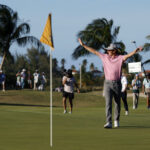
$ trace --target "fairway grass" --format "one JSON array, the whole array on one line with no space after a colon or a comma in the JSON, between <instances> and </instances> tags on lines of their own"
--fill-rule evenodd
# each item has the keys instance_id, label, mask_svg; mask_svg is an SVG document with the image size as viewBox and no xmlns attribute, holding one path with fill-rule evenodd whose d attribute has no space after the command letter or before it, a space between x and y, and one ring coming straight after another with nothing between
<instances>
[{"instance_id":1,"label":"fairway grass","mask_svg":"<svg viewBox=\"0 0 150 150\"><path fill-rule=\"evenodd\" d=\"M42 93L33 92L33 97L30 91L24 91L24 94L18 95L20 99L21 103L26 102L26 104L34 104L34 100L33 98L37 97L37 103L39 107L35 106L26 106L4 105L3 97L6 97L1 94L0 96L2 105L0 107L0 150L47 150L51 149L58 150L150 150L150 110L147 110L146 105L146 101L144 98L140 100L139 104L139 108L136 110L132 110L132 99L130 98L128 99L129 105L129 116L124 116L124 109L122 106L120 121L120 128L104 129L103 126L105 123L105 117L104 100L99 93L94 93L94 92L83 94L76 95L74 103L74 109L72 114L63 114L63 109L61 106L61 94L57 93L54 93L54 101L55 107L53 107L53 147L51 148L49 143L50 139L49 136L50 132L49 127L49 107L40 107L42 106L48 106L49 97L48 93L45 93L46 96L43 99L44 102L40 102L40 98L44 97ZM10 103L9 98L11 100L12 95L17 98L17 94L9 92L7 93L7 103ZM31 101L27 100L26 99L29 95ZM19 104L17 99L15 103ZM30 94L24 97L24 95Z\"/></svg>"}]
</instances>

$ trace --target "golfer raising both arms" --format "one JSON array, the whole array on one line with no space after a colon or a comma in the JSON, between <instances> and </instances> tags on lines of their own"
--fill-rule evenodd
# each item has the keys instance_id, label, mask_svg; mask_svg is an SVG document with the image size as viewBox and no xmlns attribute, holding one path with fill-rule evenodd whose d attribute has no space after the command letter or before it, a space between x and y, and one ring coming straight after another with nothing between
<instances>
[{"instance_id":1,"label":"golfer raising both arms","mask_svg":"<svg viewBox=\"0 0 150 150\"><path fill-rule=\"evenodd\" d=\"M107 54L102 54L104 53L99 52L92 48L87 46L79 39L79 43L87 50L92 53L98 56L102 61L104 69L105 79L105 89L104 93L106 102L106 123L104 126L104 128L112 128L112 98L114 97L115 104L114 113L114 127L119 127L120 110L120 106L121 88L121 70L123 62L127 60L127 59L143 49L144 48L140 47L136 49L132 52L126 55L117 55L117 46L116 48L115 44L110 44L110 46L104 49L107 51Z\"/></svg>"}]
</instances>

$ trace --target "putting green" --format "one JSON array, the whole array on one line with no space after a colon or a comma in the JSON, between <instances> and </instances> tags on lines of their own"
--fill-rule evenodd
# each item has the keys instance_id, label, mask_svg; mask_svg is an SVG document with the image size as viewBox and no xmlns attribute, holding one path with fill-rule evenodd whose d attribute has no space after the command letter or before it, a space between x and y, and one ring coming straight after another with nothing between
<instances>
[{"instance_id":1,"label":"putting green","mask_svg":"<svg viewBox=\"0 0 150 150\"><path fill-rule=\"evenodd\" d=\"M49 133L50 135L49 107L41 107L41 105L46 106L48 102L45 97L44 103L40 98L38 100L40 107L27 106L3 105L0 106L0 149L3 150L40 150L42 149L47 150L51 149L58 150L100 150L98 149L107 150L146 150L150 149L150 143L149 145L150 137L150 110L146 110L146 99L140 99L139 106L138 110L132 110L132 99L130 98L128 99L129 105L129 116L124 116L124 108L122 107L121 113L120 128L114 129L104 129L103 126L105 122L105 117L104 102L103 98L95 93L79 94L76 98L74 102L75 106L72 114L63 114L63 108L59 106L61 106L61 95L56 94L54 101L55 107L53 107L53 148L50 147L50 142ZM27 105L29 99L26 100L25 96L20 94L19 97L22 104L26 102ZM32 100L32 104L34 104L34 97L39 98L40 94L35 92L33 95L29 93ZM0 97L11 100L12 93L8 92L6 96L2 95ZM14 94L14 98L18 96ZM41 93L41 97L44 95ZM8 100L7 103L11 103Z\"/></svg>"},{"instance_id":2,"label":"putting green","mask_svg":"<svg viewBox=\"0 0 150 150\"><path fill-rule=\"evenodd\" d=\"M110 149L115 150L126 149L130 150L137 149L139 150L144 149L150 149L149 141L150 137L150 111L145 109L142 107L136 110L131 110L129 116L125 116L123 109L121 114L120 128L116 129L104 129L103 127L105 120L104 108L95 108L75 108L73 114L63 114L63 108L53 108L53 149L60 150L81 150L89 150L93 149L96 150L101 149L105 150ZM0 149L9 150L20 150L18 149L26 150L30 150L34 149L39 150L44 149L46 150L51 149L49 145L49 108L42 107L16 106L1 106L0 113L1 122L0 125Z\"/></svg>"}]
</instances>

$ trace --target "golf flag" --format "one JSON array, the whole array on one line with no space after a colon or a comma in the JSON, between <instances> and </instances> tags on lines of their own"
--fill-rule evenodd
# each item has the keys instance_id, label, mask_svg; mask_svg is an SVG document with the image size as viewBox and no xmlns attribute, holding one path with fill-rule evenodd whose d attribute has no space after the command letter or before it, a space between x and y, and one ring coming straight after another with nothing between
<instances>
[{"instance_id":1,"label":"golf flag","mask_svg":"<svg viewBox=\"0 0 150 150\"><path fill-rule=\"evenodd\" d=\"M53 38L52 33L52 29L51 18L51 14L49 14L48 17L44 30L40 40L41 42L50 46L53 51L54 49Z\"/></svg>"}]
</instances>

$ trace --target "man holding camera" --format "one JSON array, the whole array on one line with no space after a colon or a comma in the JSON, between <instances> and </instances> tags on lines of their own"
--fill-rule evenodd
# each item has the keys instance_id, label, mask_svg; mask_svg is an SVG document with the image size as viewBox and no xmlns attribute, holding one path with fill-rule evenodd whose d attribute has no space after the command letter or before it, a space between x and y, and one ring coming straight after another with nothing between
<instances>
[{"instance_id":1,"label":"man holding camera","mask_svg":"<svg viewBox=\"0 0 150 150\"><path fill-rule=\"evenodd\" d=\"M65 75L62 80L62 83L64 87L63 94L63 102L64 110L64 114L67 113L67 106L66 102L67 98L69 98L70 108L70 112L69 112L71 115L73 107L74 92L74 85L76 86L78 94L80 92L77 84L72 74L72 70L70 69L67 71L66 71Z\"/></svg>"}]
</instances>

